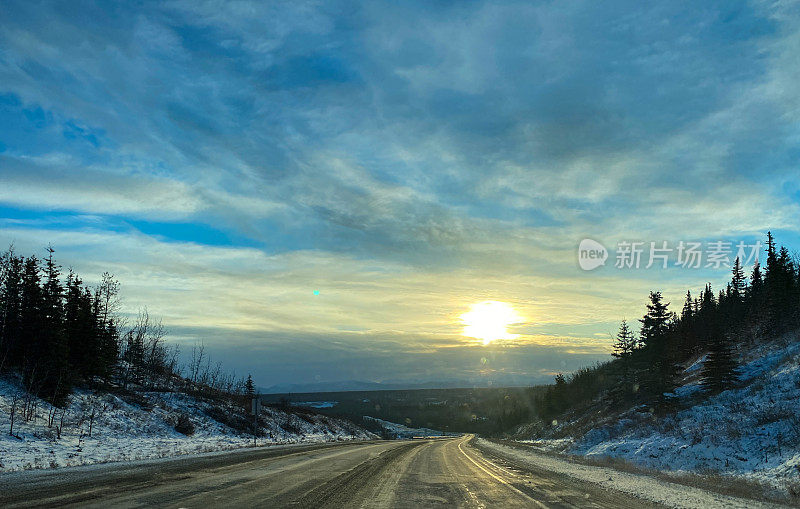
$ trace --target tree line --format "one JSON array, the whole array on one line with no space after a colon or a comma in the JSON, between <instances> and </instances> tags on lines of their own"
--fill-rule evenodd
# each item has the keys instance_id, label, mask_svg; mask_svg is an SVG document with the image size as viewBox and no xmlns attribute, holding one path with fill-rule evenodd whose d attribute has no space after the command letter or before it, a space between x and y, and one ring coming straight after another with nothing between
<instances>
[{"instance_id":1,"label":"tree line","mask_svg":"<svg viewBox=\"0 0 800 509\"><path fill-rule=\"evenodd\" d=\"M757 259L748 277L740 260L737 256L731 269L731 280L717 292L707 283L696 297L688 290L679 313L673 311L658 290L650 292L644 316L639 321L638 335L631 324L623 320L614 340L613 361L582 369L567 377L559 374L552 386L537 399L537 410L542 419L549 420L572 408L602 396L612 405L647 403L661 409L670 408L674 401L673 391L686 362L704 355L700 376L703 389L710 395L734 387L738 382L737 351L760 341L764 341L800 327L800 265L785 247L777 248L772 232L767 232L766 262L763 268Z\"/></svg>"},{"instance_id":2,"label":"tree line","mask_svg":"<svg viewBox=\"0 0 800 509\"><path fill-rule=\"evenodd\" d=\"M20 377L28 395L44 398L57 406L64 406L75 385L105 384L126 390L132 385L139 387L173 387L178 383L185 389L204 394L243 395L247 389L246 379L223 371L220 363L213 364L201 343L193 348L188 366L179 365L178 345L167 345L165 328L144 309L129 323L119 312L119 283L109 272L103 273L97 286L89 286L70 269L66 272L55 262L53 247L47 247L47 255L43 260L35 256L19 256L12 247L0 255L0 375L14 373Z\"/></svg>"}]
</instances>

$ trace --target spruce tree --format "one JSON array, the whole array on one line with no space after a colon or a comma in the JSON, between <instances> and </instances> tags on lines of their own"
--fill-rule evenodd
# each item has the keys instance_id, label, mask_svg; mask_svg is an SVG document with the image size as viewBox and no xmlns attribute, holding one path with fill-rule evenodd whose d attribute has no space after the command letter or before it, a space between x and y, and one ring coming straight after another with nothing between
<instances>
[{"instance_id":1,"label":"spruce tree","mask_svg":"<svg viewBox=\"0 0 800 509\"><path fill-rule=\"evenodd\" d=\"M20 362L23 369L24 383L38 394L41 384L41 375L47 368L43 362L46 346L43 341L43 331L42 311L43 307L42 296L40 267L39 260L34 256L24 259L21 281L20 331Z\"/></svg>"},{"instance_id":2,"label":"spruce tree","mask_svg":"<svg viewBox=\"0 0 800 509\"><path fill-rule=\"evenodd\" d=\"M711 286L709 282L700 295L700 299L699 308L697 313L698 329L698 339L700 347L705 349L717 335L717 303Z\"/></svg>"},{"instance_id":3,"label":"spruce tree","mask_svg":"<svg viewBox=\"0 0 800 509\"><path fill-rule=\"evenodd\" d=\"M662 296L660 292L650 292L650 303L646 305L647 312L641 320L640 318L641 326L640 336L644 347L650 347L663 340L667 332L670 315L668 309L669 303L665 304L662 301Z\"/></svg>"},{"instance_id":4,"label":"spruce tree","mask_svg":"<svg viewBox=\"0 0 800 509\"><path fill-rule=\"evenodd\" d=\"M43 396L49 399L53 404L60 406L65 402L71 386L70 366L68 356L68 347L64 327L64 311L63 306L64 290L60 280L61 273L53 258L54 249L47 247L48 255L45 266L45 274L46 278L42 290L42 326L40 342L41 346L40 360L44 369L42 373L42 388Z\"/></svg>"},{"instance_id":5,"label":"spruce tree","mask_svg":"<svg viewBox=\"0 0 800 509\"><path fill-rule=\"evenodd\" d=\"M697 300L692 297L691 291L687 291L686 299L682 308L679 326L681 357L688 358L695 353L697 346L696 322L695 318L697 306Z\"/></svg>"},{"instance_id":6,"label":"spruce tree","mask_svg":"<svg viewBox=\"0 0 800 509\"><path fill-rule=\"evenodd\" d=\"M775 333L780 331L781 315L781 292L783 276L774 238L769 230L767 236L767 254L766 267L764 277L764 316L768 332Z\"/></svg>"},{"instance_id":7,"label":"spruce tree","mask_svg":"<svg viewBox=\"0 0 800 509\"><path fill-rule=\"evenodd\" d=\"M663 303L661 292L650 292L650 302L647 306L647 312L640 321L642 325L640 335L644 347L640 355L640 359L643 364L640 368L643 385L646 392L657 397L661 402L663 394L673 389L676 372L676 352L672 350L670 342L670 322L674 315L668 311L669 303Z\"/></svg>"},{"instance_id":8,"label":"spruce tree","mask_svg":"<svg viewBox=\"0 0 800 509\"><path fill-rule=\"evenodd\" d=\"M756 258L750 277L750 284L747 290L746 306L747 312L747 318L751 325L755 325L760 323L761 314L763 313L763 277L759 261Z\"/></svg>"},{"instance_id":9,"label":"spruce tree","mask_svg":"<svg viewBox=\"0 0 800 509\"><path fill-rule=\"evenodd\" d=\"M781 330L786 330L792 326L796 321L797 315L797 305L795 279L795 268L793 259L788 250L785 246L781 246L778 257L778 263L780 271L779 287L776 289L777 293L777 301L779 316L778 325Z\"/></svg>"},{"instance_id":10,"label":"spruce tree","mask_svg":"<svg viewBox=\"0 0 800 509\"><path fill-rule=\"evenodd\" d=\"M245 384L245 392L248 397L252 399L255 395L255 386L251 376L249 373L246 381Z\"/></svg>"},{"instance_id":11,"label":"spruce tree","mask_svg":"<svg viewBox=\"0 0 800 509\"><path fill-rule=\"evenodd\" d=\"M681 319L684 320L691 321L695 311L695 302L691 294L691 290L687 290L686 299L684 303L681 314Z\"/></svg>"},{"instance_id":12,"label":"spruce tree","mask_svg":"<svg viewBox=\"0 0 800 509\"><path fill-rule=\"evenodd\" d=\"M116 320L109 311L107 306L103 304L104 300L99 289L95 294L92 304L93 322L96 330L97 340L97 360L96 364L95 375L107 380L111 376L119 354L119 340Z\"/></svg>"},{"instance_id":13,"label":"spruce tree","mask_svg":"<svg viewBox=\"0 0 800 509\"><path fill-rule=\"evenodd\" d=\"M634 382L632 362L632 356L636 350L638 345L636 337L624 318L618 330L613 347L612 355L617 358L619 381L612 390L612 396L614 399L621 400L630 393L634 391Z\"/></svg>"},{"instance_id":14,"label":"spruce tree","mask_svg":"<svg viewBox=\"0 0 800 509\"><path fill-rule=\"evenodd\" d=\"M756 258L753 268L750 279L751 283L750 290L750 295L754 297L758 294L761 289L763 282L761 270L759 261Z\"/></svg>"},{"instance_id":15,"label":"spruce tree","mask_svg":"<svg viewBox=\"0 0 800 509\"><path fill-rule=\"evenodd\" d=\"M633 332L628 325L626 320L624 318L620 325L619 330L616 336L612 354L614 357L621 358L626 358L630 356L636 348L637 342Z\"/></svg>"},{"instance_id":16,"label":"spruce tree","mask_svg":"<svg viewBox=\"0 0 800 509\"><path fill-rule=\"evenodd\" d=\"M21 363L23 357L21 336L22 282L22 276L23 264L22 259L14 254L13 249L9 249L6 259L3 284L0 290L0 307L0 346L0 354L4 362L2 367L18 367Z\"/></svg>"},{"instance_id":17,"label":"spruce tree","mask_svg":"<svg viewBox=\"0 0 800 509\"><path fill-rule=\"evenodd\" d=\"M712 342L701 372L701 383L705 391L713 394L733 387L738 380L737 365L735 361L730 342L721 338Z\"/></svg>"},{"instance_id":18,"label":"spruce tree","mask_svg":"<svg viewBox=\"0 0 800 509\"><path fill-rule=\"evenodd\" d=\"M66 328L70 359L70 363L74 371L75 377L82 380L88 380L95 374L98 350L97 352L96 328L92 311L92 300L79 277L70 272L67 279L66 314Z\"/></svg>"},{"instance_id":19,"label":"spruce tree","mask_svg":"<svg viewBox=\"0 0 800 509\"><path fill-rule=\"evenodd\" d=\"M746 277L745 277L743 268L739 257L736 257L732 270L732 277L730 286L731 288L731 297L737 301L735 302L740 302L745 298L747 287Z\"/></svg>"}]
</instances>

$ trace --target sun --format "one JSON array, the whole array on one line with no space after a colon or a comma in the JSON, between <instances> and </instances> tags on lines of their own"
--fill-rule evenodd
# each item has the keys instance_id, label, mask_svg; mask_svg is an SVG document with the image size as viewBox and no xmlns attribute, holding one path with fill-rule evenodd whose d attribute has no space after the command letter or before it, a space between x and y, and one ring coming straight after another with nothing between
<instances>
[{"instance_id":1,"label":"sun","mask_svg":"<svg viewBox=\"0 0 800 509\"><path fill-rule=\"evenodd\" d=\"M462 335L482 340L485 346L495 340L504 339L515 339L519 335L509 333L507 327L513 324L520 323L522 319L510 304L498 301L485 301L471 305L470 311L459 316L465 326Z\"/></svg>"}]
</instances>

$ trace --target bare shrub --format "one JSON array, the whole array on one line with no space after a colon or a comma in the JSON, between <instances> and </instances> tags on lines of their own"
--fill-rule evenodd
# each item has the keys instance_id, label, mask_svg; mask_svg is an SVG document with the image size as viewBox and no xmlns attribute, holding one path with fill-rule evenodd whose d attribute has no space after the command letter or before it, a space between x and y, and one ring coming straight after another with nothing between
<instances>
[{"instance_id":1,"label":"bare shrub","mask_svg":"<svg viewBox=\"0 0 800 509\"><path fill-rule=\"evenodd\" d=\"M189 436L194 434L195 430L195 426L187 415L182 413L177 418L176 423L174 427L176 431L184 435Z\"/></svg>"}]
</instances>

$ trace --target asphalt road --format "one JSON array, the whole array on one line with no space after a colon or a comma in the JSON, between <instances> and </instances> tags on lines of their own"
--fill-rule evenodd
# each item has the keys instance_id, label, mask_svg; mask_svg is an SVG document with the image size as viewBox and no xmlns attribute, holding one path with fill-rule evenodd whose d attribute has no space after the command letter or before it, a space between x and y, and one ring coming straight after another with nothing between
<instances>
[{"instance_id":1,"label":"asphalt road","mask_svg":"<svg viewBox=\"0 0 800 509\"><path fill-rule=\"evenodd\" d=\"M527 471L489 457L472 445L470 436L453 439L366 442L285 448L265 448L221 455L194 457L136 464L121 464L47 471L22 472L0 475L0 507L67 506L108 508L113 507L171 507L180 508L237 507L463 507L478 508L549 507L654 507L640 499L556 474Z\"/></svg>"}]
</instances>

